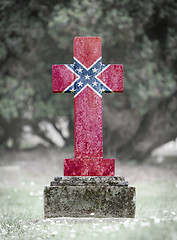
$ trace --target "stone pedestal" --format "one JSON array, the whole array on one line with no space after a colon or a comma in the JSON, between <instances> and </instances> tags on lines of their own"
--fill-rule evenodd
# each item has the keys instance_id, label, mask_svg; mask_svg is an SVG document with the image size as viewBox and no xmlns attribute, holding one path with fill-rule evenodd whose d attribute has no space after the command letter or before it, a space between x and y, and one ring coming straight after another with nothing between
<instances>
[{"instance_id":1,"label":"stone pedestal","mask_svg":"<svg viewBox=\"0 0 177 240\"><path fill-rule=\"evenodd\" d=\"M128 182L122 177L68 177L55 177L50 186L46 186L44 190L44 213L45 217L49 218L58 217L87 217L118 218L133 218L135 215L135 187L128 187Z\"/></svg>"},{"instance_id":2,"label":"stone pedestal","mask_svg":"<svg viewBox=\"0 0 177 240\"><path fill-rule=\"evenodd\" d=\"M65 159L64 162L64 176L115 176L115 159L94 158L82 158L80 159Z\"/></svg>"}]
</instances>

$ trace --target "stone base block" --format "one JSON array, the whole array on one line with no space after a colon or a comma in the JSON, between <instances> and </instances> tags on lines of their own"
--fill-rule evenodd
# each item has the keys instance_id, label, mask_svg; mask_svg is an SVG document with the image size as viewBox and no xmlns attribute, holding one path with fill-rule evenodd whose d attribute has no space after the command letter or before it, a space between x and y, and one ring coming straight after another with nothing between
<instances>
[{"instance_id":1,"label":"stone base block","mask_svg":"<svg viewBox=\"0 0 177 240\"><path fill-rule=\"evenodd\" d=\"M114 176L115 174L115 159L111 159L95 158L85 158L83 159L65 159L64 162L64 176Z\"/></svg>"},{"instance_id":2,"label":"stone base block","mask_svg":"<svg viewBox=\"0 0 177 240\"><path fill-rule=\"evenodd\" d=\"M122 177L57 177L52 181L50 186L46 186L44 190L44 214L46 218L63 217L82 217L123 218L133 218L135 215L135 187L128 187L128 182Z\"/></svg>"}]
</instances>

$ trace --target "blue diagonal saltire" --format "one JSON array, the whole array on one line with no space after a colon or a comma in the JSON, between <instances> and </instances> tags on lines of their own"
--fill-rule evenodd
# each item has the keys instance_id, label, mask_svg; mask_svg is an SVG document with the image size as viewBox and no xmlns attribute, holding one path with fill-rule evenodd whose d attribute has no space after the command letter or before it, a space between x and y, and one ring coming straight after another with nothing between
<instances>
[{"instance_id":1,"label":"blue diagonal saltire","mask_svg":"<svg viewBox=\"0 0 177 240\"><path fill-rule=\"evenodd\" d=\"M74 92L74 98L88 86L89 87L101 97L103 92L111 92L113 91L96 76L100 75L107 67L108 69L109 64L102 64L102 59L100 58L92 65L88 68L87 68L75 58L74 59L74 64L71 64L65 65L77 76L75 80L72 84L65 89L64 92Z\"/></svg>"}]
</instances>

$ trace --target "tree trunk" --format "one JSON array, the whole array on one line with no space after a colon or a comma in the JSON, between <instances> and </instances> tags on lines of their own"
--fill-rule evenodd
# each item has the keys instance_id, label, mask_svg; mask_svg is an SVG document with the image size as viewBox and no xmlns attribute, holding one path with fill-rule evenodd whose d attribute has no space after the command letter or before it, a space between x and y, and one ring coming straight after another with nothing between
<instances>
[{"instance_id":1,"label":"tree trunk","mask_svg":"<svg viewBox=\"0 0 177 240\"><path fill-rule=\"evenodd\" d=\"M177 134L177 126L176 122L177 116L177 89L173 94L160 102L153 108L144 115L141 119L137 118L137 123L136 123L136 118L133 113L129 112L130 122L135 122L133 134L130 130L129 137L127 137L128 132L125 135L125 142L121 134L121 129L120 125L113 133L110 126L108 126L107 131L109 145L104 147L112 149L112 153L117 155L119 160L125 160L134 159L140 162L146 159L154 148L158 147L163 144L171 140L176 138ZM113 113L115 112L109 111L110 118L116 115ZM127 127L127 122L126 124L127 130L132 129L131 126ZM122 112L126 120L126 115L123 109ZM123 122L121 127L124 128ZM110 127L110 132L108 135L109 129ZM120 142L119 139L119 135L120 137ZM105 152L109 152L108 150Z\"/></svg>"}]
</instances>

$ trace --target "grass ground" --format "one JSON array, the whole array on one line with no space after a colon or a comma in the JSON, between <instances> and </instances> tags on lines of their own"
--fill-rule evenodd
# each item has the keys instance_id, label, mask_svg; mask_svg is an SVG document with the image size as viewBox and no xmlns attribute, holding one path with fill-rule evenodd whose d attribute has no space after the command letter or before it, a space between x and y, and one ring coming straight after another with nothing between
<instances>
[{"instance_id":1,"label":"grass ground","mask_svg":"<svg viewBox=\"0 0 177 240\"><path fill-rule=\"evenodd\" d=\"M0 199L0 239L25 239L23 240L33 239L37 240L42 239L59 239L64 240L75 239L79 240L82 239L86 240L95 239L129 239L144 240L148 239L163 240L167 239L172 240L177 240L177 181L176 170L168 168L164 168L146 165L141 165L120 164L118 169L122 175L126 175L126 179L131 183L130 185L135 186L137 191L136 210L136 219L71 219L67 218L55 219L43 219L43 193L44 185L48 184L52 176L61 175L61 168L63 157L62 153L58 156L55 151L49 153L50 157L44 152L38 156L36 152L5 155L1 156ZM2 169L7 166L19 166L20 170L14 179L12 171L8 174L7 170L2 177ZM4 184L4 177L10 181Z\"/></svg>"}]
</instances>

